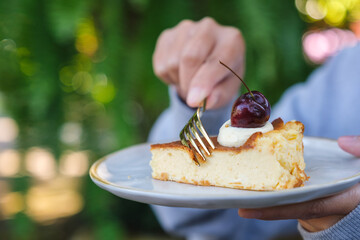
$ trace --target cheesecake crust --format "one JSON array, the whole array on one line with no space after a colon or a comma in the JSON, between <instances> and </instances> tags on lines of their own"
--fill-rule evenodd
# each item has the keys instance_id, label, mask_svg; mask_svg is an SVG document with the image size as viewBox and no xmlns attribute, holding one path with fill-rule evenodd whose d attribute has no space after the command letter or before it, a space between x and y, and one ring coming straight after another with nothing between
<instances>
[{"instance_id":1,"label":"cheesecake crust","mask_svg":"<svg viewBox=\"0 0 360 240\"><path fill-rule=\"evenodd\" d=\"M219 151L230 151L239 153L245 150L254 149L256 142L256 140L264 135L268 135L268 133L254 132L249 138L242 146L238 147L226 147L219 144L216 136L209 137L213 142L215 146L215 149L212 149L205 139L202 137L203 141L208 148L210 152ZM301 122L297 121L292 121L285 124L281 118L276 118L272 123L274 130L272 131L280 131L286 128L297 127L301 129L301 133L304 134L304 126ZM192 150L182 144L181 141L174 141L174 142L159 144L155 144L151 145L151 149L162 148L177 148L183 150L187 152L194 158L194 154ZM188 143L190 147L192 147L189 141ZM200 154L198 159L201 159Z\"/></svg>"}]
</instances>

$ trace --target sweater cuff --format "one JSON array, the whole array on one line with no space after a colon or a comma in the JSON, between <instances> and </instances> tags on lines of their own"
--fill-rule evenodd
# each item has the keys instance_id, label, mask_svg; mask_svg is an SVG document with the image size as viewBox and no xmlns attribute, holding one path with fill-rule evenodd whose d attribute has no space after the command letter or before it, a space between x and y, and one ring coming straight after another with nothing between
<instances>
[{"instance_id":1,"label":"sweater cuff","mask_svg":"<svg viewBox=\"0 0 360 240\"><path fill-rule=\"evenodd\" d=\"M334 225L327 229L319 232L312 233L307 231L298 223L298 229L300 233L305 240L337 240L356 239L360 239L360 233L359 229L360 223L360 203L355 209L342 219Z\"/></svg>"}]
</instances>

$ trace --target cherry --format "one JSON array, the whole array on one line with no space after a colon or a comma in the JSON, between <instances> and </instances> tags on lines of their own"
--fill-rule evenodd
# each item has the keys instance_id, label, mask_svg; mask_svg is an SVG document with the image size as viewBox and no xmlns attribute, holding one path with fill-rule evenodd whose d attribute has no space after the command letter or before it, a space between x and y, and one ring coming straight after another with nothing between
<instances>
[{"instance_id":1,"label":"cherry","mask_svg":"<svg viewBox=\"0 0 360 240\"><path fill-rule=\"evenodd\" d=\"M251 93L249 92L242 95L234 102L231 114L231 126L235 127L250 128L255 128L264 126L270 117L270 105L268 101L263 94L257 91L252 91Z\"/></svg>"},{"instance_id":2,"label":"cherry","mask_svg":"<svg viewBox=\"0 0 360 240\"><path fill-rule=\"evenodd\" d=\"M235 127L250 128L255 128L264 126L270 117L271 108L269 103L263 94L257 91L251 91L242 79L230 68L226 65L220 61L220 63L230 70L232 73L238 77L246 88L247 88L248 92L242 95L234 102L231 114L231 126Z\"/></svg>"}]
</instances>

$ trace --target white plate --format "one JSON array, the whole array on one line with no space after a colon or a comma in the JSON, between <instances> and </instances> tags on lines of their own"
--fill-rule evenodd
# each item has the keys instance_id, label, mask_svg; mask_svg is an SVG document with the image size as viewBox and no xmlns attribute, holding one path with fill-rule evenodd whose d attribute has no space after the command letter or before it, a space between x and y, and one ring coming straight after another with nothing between
<instances>
[{"instance_id":1,"label":"white plate","mask_svg":"<svg viewBox=\"0 0 360 240\"><path fill-rule=\"evenodd\" d=\"M91 179L100 187L120 197L144 203L169 206L199 208L255 208L282 205L302 202L334 194L352 186L360 181L360 159L352 156L342 151L334 140L320 138L304 137L304 158L306 163L306 167L305 171L310 178L305 184L305 186L293 189L276 191L254 191L240 190L217 187L198 186L173 182L168 182L152 179L149 163L151 157L150 148L150 144L143 144L134 146L114 153L94 163L90 170Z\"/></svg>"}]
</instances>

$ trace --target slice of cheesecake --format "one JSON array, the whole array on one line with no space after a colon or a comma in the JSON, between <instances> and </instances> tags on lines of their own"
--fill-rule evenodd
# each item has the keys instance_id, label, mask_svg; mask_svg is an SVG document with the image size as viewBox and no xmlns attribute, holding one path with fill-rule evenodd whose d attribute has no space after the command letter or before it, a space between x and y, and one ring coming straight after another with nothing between
<instances>
[{"instance_id":1,"label":"slice of cheesecake","mask_svg":"<svg viewBox=\"0 0 360 240\"><path fill-rule=\"evenodd\" d=\"M277 119L273 123L274 130L264 133L256 132L241 147L225 147L220 145L217 141L216 137L211 137L214 143L216 148L212 151L210 156L198 166L194 162L194 153L188 148L182 145L180 141L162 144L155 144L151 146L152 158L150 163L152 170L152 177L156 179L167 181L173 181L198 185L226 187L230 188L256 190L274 190L287 189L302 186L304 182L308 179L304 171L305 167L303 156L303 137L304 127L302 123L297 121L291 121L285 124L281 119Z\"/></svg>"}]
</instances>

